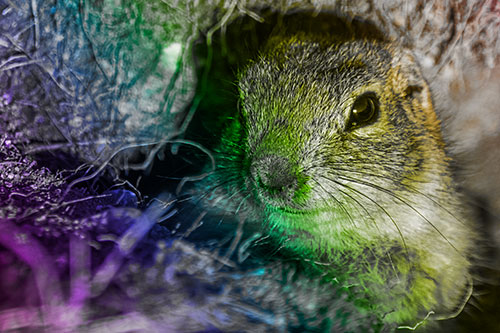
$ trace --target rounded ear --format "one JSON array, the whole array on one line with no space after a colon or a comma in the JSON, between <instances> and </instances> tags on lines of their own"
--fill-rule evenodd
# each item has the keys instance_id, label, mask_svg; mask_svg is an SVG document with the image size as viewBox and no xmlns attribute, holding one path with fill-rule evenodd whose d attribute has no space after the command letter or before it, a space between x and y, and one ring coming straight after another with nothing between
<instances>
[{"instance_id":1,"label":"rounded ear","mask_svg":"<svg viewBox=\"0 0 500 333\"><path fill-rule=\"evenodd\" d=\"M421 72L420 68L411 52L408 50L402 48L393 50L392 69L390 76L390 80L392 80L392 89L412 106L413 111L409 116L419 123L424 124L431 133L436 137L441 137L439 122L434 110L430 89Z\"/></svg>"},{"instance_id":2,"label":"rounded ear","mask_svg":"<svg viewBox=\"0 0 500 333\"><path fill-rule=\"evenodd\" d=\"M398 49L395 53L392 60L392 66L396 73L393 80L393 87L406 98L410 99L417 98L424 99L430 96L421 96L426 93L428 89L419 67L410 51L405 49Z\"/></svg>"}]
</instances>

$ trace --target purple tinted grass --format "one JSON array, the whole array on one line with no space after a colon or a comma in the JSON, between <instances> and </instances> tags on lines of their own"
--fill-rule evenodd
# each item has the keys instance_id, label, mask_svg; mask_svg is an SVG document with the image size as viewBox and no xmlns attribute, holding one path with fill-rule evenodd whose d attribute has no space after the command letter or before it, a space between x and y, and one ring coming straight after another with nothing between
<instances>
[{"instance_id":1,"label":"purple tinted grass","mask_svg":"<svg viewBox=\"0 0 500 333\"><path fill-rule=\"evenodd\" d=\"M22 261L29 265L33 272L40 299L42 311L42 322L52 322L57 313L56 308L63 304L62 290L56 268L52 265L54 261L44 248L35 238L7 219L0 219L0 244L17 255Z\"/></svg>"},{"instance_id":2,"label":"purple tinted grass","mask_svg":"<svg viewBox=\"0 0 500 333\"><path fill-rule=\"evenodd\" d=\"M98 269L92 281L92 296L98 296L105 290L123 263L125 259L135 248L141 240L159 219L165 220L161 216L172 216L169 212L171 205L174 201L164 203L163 200L156 200L148 208L130 227L117 242L117 246L112 251Z\"/></svg>"}]
</instances>

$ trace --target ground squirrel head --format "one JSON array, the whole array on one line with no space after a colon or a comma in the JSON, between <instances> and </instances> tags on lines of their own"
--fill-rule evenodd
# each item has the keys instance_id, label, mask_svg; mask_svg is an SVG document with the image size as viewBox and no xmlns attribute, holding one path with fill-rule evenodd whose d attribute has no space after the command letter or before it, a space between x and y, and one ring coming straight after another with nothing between
<instances>
[{"instance_id":1,"label":"ground squirrel head","mask_svg":"<svg viewBox=\"0 0 500 333\"><path fill-rule=\"evenodd\" d=\"M409 56L397 52L392 46L366 41L349 41L332 44L303 35L292 37L275 45L242 73L239 82L242 121L246 138L247 187L252 189L259 202L278 214L288 214L293 221L295 213L318 213L332 208L332 196L340 201L334 211L343 222L359 218L350 205L358 206L348 194L359 196L362 201L386 197L376 186L395 193L419 186L419 183L432 183L435 189L447 190L451 185L438 122L434 113L427 84L418 74L418 69ZM379 233L395 232L393 223L389 221L388 225L378 225ZM404 205L396 199L387 199L391 205ZM372 214L386 216L379 206ZM366 229L375 227L373 222L366 221ZM340 208L348 204L349 214ZM348 226L344 223L339 231L345 231ZM366 219L366 211L359 213ZM305 227L302 221L297 227ZM319 227L315 222L313 229Z\"/></svg>"},{"instance_id":2,"label":"ground squirrel head","mask_svg":"<svg viewBox=\"0 0 500 333\"><path fill-rule=\"evenodd\" d=\"M231 198L238 202L238 209L247 209L254 218L265 222L269 231L287 247L299 253L307 253L336 267L344 265L347 272L378 301L388 313L386 320L401 323L414 321L431 312L446 316L461 308L468 297L469 284L468 271L470 265L468 256L474 236L453 183L438 121L433 108L430 91L411 53L394 43L375 39L330 36L298 32L271 38L258 57L249 63L239 74L240 115L226 131L220 151L222 170L237 170L225 184L235 184Z\"/></svg>"}]
</instances>

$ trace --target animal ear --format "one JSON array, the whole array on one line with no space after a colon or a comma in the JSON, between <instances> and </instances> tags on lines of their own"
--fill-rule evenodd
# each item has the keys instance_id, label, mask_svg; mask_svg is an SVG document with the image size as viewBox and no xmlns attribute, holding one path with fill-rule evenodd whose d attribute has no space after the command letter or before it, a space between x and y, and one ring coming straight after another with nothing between
<instances>
[{"instance_id":1,"label":"animal ear","mask_svg":"<svg viewBox=\"0 0 500 333\"><path fill-rule=\"evenodd\" d=\"M413 106L411 110L420 110L408 113L418 123L424 124L436 137L440 137L439 122L434 111L431 94L431 92L421 72L420 68L411 52L405 49L397 49L394 53L392 61L392 89L404 99Z\"/></svg>"},{"instance_id":2,"label":"animal ear","mask_svg":"<svg viewBox=\"0 0 500 333\"><path fill-rule=\"evenodd\" d=\"M405 97L409 99L420 98L425 97L421 95L425 92L425 88L426 84L419 67L410 51L405 49L400 49L394 56L392 62L393 69L396 69L395 80L394 85L398 88L399 92Z\"/></svg>"},{"instance_id":3,"label":"animal ear","mask_svg":"<svg viewBox=\"0 0 500 333\"><path fill-rule=\"evenodd\" d=\"M404 91L404 96L411 99L412 99L419 96L418 95L422 93L423 89L423 86L418 84L414 84L412 85L408 85Z\"/></svg>"}]
</instances>

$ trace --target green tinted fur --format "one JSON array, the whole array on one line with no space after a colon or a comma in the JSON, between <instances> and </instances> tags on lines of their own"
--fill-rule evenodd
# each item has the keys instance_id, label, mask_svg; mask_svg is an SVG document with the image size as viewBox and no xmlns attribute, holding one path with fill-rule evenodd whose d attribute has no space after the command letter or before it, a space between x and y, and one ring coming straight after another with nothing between
<instances>
[{"instance_id":1,"label":"green tinted fur","mask_svg":"<svg viewBox=\"0 0 500 333\"><path fill-rule=\"evenodd\" d=\"M434 112L429 89L410 53L392 43L354 38L343 40L305 34L294 34L272 38L259 57L238 74L242 118L228 127L220 148L219 167L235 169L225 190L238 205L242 201L251 219L264 221L269 231L286 247L313 260L329 263L323 270L333 277L340 276L373 299L389 323L415 324L432 311L436 312L430 319L450 317L467 302L470 286L469 271L475 237L471 223L463 208L460 196L454 185L438 121ZM352 106L357 97L368 91L376 96L379 110L376 122L350 130L347 125ZM279 182L271 191L265 182ZM271 172L283 173L276 178Z\"/></svg>"}]
</instances>

